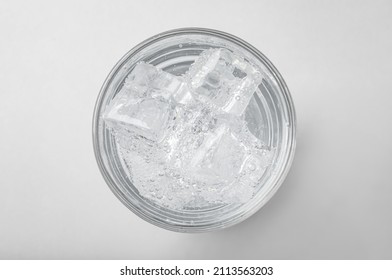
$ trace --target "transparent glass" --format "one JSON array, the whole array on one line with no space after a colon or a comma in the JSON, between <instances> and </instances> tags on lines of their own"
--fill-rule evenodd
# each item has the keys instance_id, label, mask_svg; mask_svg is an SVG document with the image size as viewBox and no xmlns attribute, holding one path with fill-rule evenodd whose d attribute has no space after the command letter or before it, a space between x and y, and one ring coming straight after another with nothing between
<instances>
[{"instance_id":1,"label":"transparent glass","mask_svg":"<svg viewBox=\"0 0 392 280\"><path fill-rule=\"evenodd\" d=\"M186 28L169 31L159 34L141 43L128 52L116 65L105 80L96 103L93 120L93 140L96 159L104 178L111 189L121 202L137 215L149 222L165 229L182 232L202 232L220 229L236 224L246 219L262 207L275 193L284 179L290 167L293 158L295 147L295 113L293 103L287 87L281 76L269 60L258 50L246 42L232 35L215 30L195 28ZM127 176L114 138L102 119L102 114L109 103L120 90L126 77L133 69L138 62L143 61L155 65L172 74L180 75L185 73L201 52L210 48L225 48L235 52L259 67L263 72L264 79L256 91L246 111L245 118L251 131L270 147L275 149L272 163L264 174L253 197L244 204L212 205L200 209L192 209L176 210L165 208L153 202L143 198Z\"/></svg>"}]
</instances>

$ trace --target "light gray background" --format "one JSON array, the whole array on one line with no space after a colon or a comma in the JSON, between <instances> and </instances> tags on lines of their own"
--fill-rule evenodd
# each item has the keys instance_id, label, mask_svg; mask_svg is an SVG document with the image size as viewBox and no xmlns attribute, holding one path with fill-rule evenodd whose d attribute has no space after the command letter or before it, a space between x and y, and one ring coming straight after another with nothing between
<instances>
[{"instance_id":1,"label":"light gray background","mask_svg":"<svg viewBox=\"0 0 392 280\"><path fill-rule=\"evenodd\" d=\"M4 1L0 1L0 131L0 259L149 259L153 258L172 259L244 259L392 259L392 191L391 186L392 146L392 1L182 1L62 1ZM106 185L97 167L92 148L91 125L94 104L101 85L114 64L131 48L148 37L170 29L190 26L208 27L228 32L240 37L257 47L275 64L287 82L294 99L298 118L298 141L295 159L289 175L279 191L263 209L242 224L219 232L203 234L183 234L170 232L151 225L138 218L119 202Z\"/></svg>"}]
</instances>

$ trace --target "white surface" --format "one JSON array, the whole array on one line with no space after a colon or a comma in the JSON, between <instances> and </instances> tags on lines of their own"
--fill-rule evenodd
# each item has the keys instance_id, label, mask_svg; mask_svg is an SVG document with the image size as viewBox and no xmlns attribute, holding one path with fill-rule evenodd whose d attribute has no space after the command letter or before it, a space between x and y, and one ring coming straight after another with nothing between
<instances>
[{"instance_id":1,"label":"white surface","mask_svg":"<svg viewBox=\"0 0 392 280\"><path fill-rule=\"evenodd\" d=\"M390 85L392 73L392 2L384 1L196 1L144 1L3 1L0 5L0 93L0 130L0 259L82 258L147 259L153 258L242 259L353 258L392 258L392 186L389 174L392 163L392 118ZM208 27L232 33L257 47L274 63L285 79L294 98L298 120L298 140L296 156L291 170L285 182L274 198L258 213L241 224L223 231L204 234L183 234L166 231L142 221L121 204L110 191L99 172L93 153L91 131L92 112L99 89L110 70L123 54L143 40L162 31L189 26Z\"/></svg>"}]
</instances>

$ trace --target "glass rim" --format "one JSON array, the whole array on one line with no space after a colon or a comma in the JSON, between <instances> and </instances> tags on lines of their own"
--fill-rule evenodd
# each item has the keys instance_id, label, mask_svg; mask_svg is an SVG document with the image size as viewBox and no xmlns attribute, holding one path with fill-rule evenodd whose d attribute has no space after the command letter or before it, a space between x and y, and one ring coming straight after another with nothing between
<instances>
[{"instance_id":1,"label":"glass rim","mask_svg":"<svg viewBox=\"0 0 392 280\"><path fill-rule=\"evenodd\" d=\"M126 53L114 66L109 73L100 89L98 97L96 101L93 116L92 129L93 147L96 160L101 173L106 183L117 198L131 211L144 220L159 227L172 231L189 233L213 231L226 228L239 223L251 216L263 207L277 191L282 184L288 173L292 164L294 156L296 144L296 115L293 100L288 88L283 78L279 72L269 59L255 47L242 39L228 33L208 28L189 27L169 30L155 35L145 40L138 44ZM204 226L191 226L175 225L163 222L141 211L128 202L109 173L104 163L100 149L99 138L99 123L100 111L108 86L117 73L117 72L128 59L141 50L146 47L167 38L185 34L194 35L209 35L232 42L247 50L263 63L273 76L281 93L282 93L286 107L289 120L291 124L288 137L287 136L288 145L284 152L284 163L281 168L275 183L263 198L253 207L238 217L225 223L202 225Z\"/></svg>"}]
</instances>

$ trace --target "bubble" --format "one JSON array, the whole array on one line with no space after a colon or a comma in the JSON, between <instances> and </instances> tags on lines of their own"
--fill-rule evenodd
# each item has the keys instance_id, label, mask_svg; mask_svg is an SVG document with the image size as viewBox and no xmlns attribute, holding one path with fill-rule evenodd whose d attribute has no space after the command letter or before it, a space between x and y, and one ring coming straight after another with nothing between
<instances>
[{"instance_id":1,"label":"bubble","mask_svg":"<svg viewBox=\"0 0 392 280\"><path fill-rule=\"evenodd\" d=\"M240 97L240 96L237 95L235 98L238 102L241 98Z\"/></svg>"},{"instance_id":2,"label":"bubble","mask_svg":"<svg viewBox=\"0 0 392 280\"><path fill-rule=\"evenodd\" d=\"M254 163L250 163L248 164L248 168L250 171L254 171L256 168L255 164Z\"/></svg>"},{"instance_id":3,"label":"bubble","mask_svg":"<svg viewBox=\"0 0 392 280\"><path fill-rule=\"evenodd\" d=\"M253 75L256 80L261 80L262 78L262 74L261 73L257 71L257 73L256 71Z\"/></svg>"}]
</instances>

